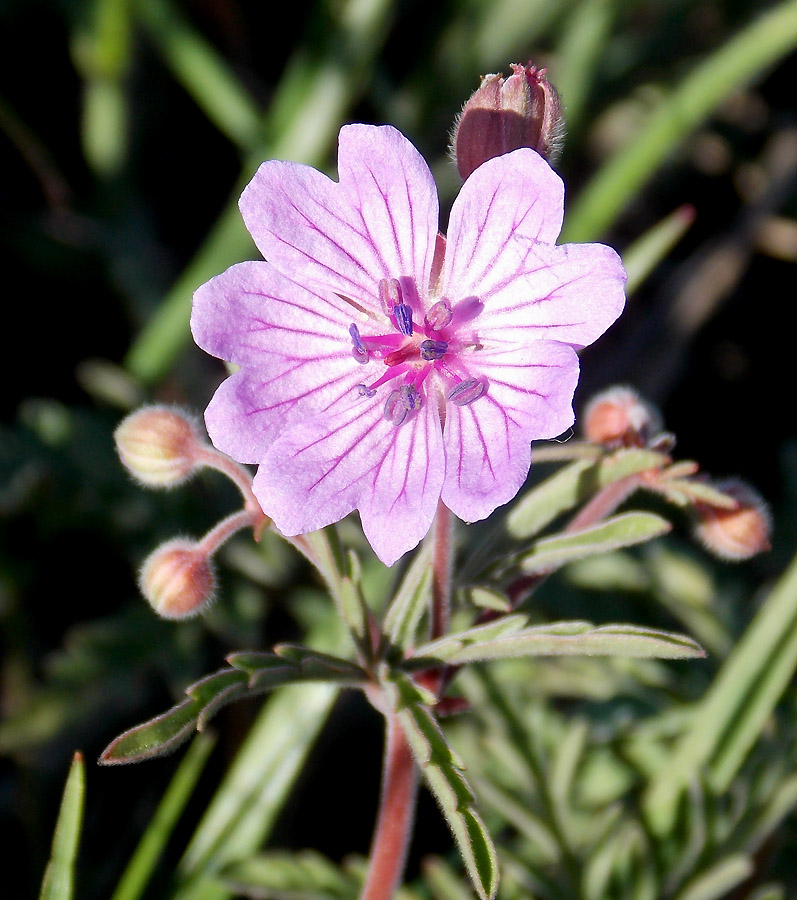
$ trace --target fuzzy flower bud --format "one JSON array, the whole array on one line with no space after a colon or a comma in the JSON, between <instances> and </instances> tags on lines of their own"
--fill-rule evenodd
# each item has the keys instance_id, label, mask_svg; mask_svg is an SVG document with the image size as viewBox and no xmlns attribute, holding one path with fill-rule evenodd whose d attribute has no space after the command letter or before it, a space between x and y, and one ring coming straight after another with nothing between
<instances>
[{"instance_id":1,"label":"fuzzy flower bud","mask_svg":"<svg viewBox=\"0 0 797 900\"><path fill-rule=\"evenodd\" d=\"M203 444L193 420L182 411L162 406L149 406L140 409L126 417L117 428L114 435L118 453L124 465L137 480L149 487L171 487L185 481L198 466L198 452Z\"/></svg>"},{"instance_id":2,"label":"fuzzy flower bud","mask_svg":"<svg viewBox=\"0 0 797 900\"><path fill-rule=\"evenodd\" d=\"M737 507L733 509L720 508L701 503L696 506L698 521L695 527L695 533L708 550L725 560L734 561L745 560L770 548L771 517L763 498L749 485L737 479L728 479L712 485L717 489L737 501Z\"/></svg>"},{"instance_id":3,"label":"fuzzy flower bud","mask_svg":"<svg viewBox=\"0 0 797 900\"><path fill-rule=\"evenodd\" d=\"M582 420L586 439L591 442L612 447L617 446L647 446L650 442L661 430L662 425L660 413L650 404L645 401L631 388L623 386L614 386L594 396L585 409Z\"/></svg>"},{"instance_id":4,"label":"fuzzy flower bud","mask_svg":"<svg viewBox=\"0 0 797 900\"><path fill-rule=\"evenodd\" d=\"M564 127L561 105L557 91L547 80L546 71L529 63L525 66L512 64L513 75L506 79L500 74L484 75L480 86L465 104L456 124L451 149L461 176L464 180L479 166L489 159L523 147L533 148L549 161L554 161L560 151Z\"/></svg>"},{"instance_id":5,"label":"fuzzy flower bud","mask_svg":"<svg viewBox=\"0 0 797 900\"><path fill-rule=\"evenodd\" d=\"M175 620L187 618L197 615L212 601L215 593L216 579L208 554L192 541L178 538L164 543L149 556L142 566L139 578L140 590L155 611L163 618Z\"/></svg>"}]
</instances>

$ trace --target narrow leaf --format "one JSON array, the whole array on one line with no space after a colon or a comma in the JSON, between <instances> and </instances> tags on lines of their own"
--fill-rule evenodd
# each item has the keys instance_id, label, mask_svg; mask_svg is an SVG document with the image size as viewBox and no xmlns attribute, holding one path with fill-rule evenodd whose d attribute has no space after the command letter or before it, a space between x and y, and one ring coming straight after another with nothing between
<instances>
[{"instance_id":1,"label":"narrow leaf","mask_svg":"<svg viewBox=\"0 0 797 900\"><path fill-rule=\"evenodd\" d=\"M83 815L85 787L85 768L82 754L78 752L74 755L66 782L53 839L50 858L46 868L38 900L72 900L74 887L74 872Z\"/></svg>"},{"instance_id":2,"label":"narrow leaf","mask_svg":"<svg viewBox=\"0 0 797 900\"><path fill-rule=\"evenodd\" d=\"M692 880L678 895L678 900L718 900L723 897L727 897L731 890L747 879L754 871L753 861L746 854L734 854L720 860Z\"/></svg>"},{"instance_id":3,"label":"narrow leaf","mask_svg":"<svg viewBox=\"0 0 797 900\"><path fill-rule=\"evenodd\" d=\"M705 656L705 651L693 640L683 635L630 625L608 625L596 627L586 622L561 622L551 625L537 626L478 641L456 641L456 635L418 648L418 656L406 662L405 668L413 669L440 664L459 665L470 662L525 656L549 656L570 655L615 656L637 658L697 658Z\"/></svg>"},{"instance_id":4,"label":"narrow leaf","mask_svg":"<svg viewBox=\"0 0 797 900\"><path fill-rule=\"evenodd\" d=\"M408 568L396 593L385 614L383 630L392 645L403 650L413 645L416 639L418 626L424 613L429 607L431 597L432 575L432 541L425 541Z\"/></svg>"},{"instance_id":5,"label":"narrow leaf","mask_svg":"<svg viewBox=\"0 0 797 900\"><path fill-rule=\"evenodd\" d=\"M463 764L448 744L435 718L428 707L420 702L416 685L402 672L389 673L386 687L415 758L450 828L478 896L484 900L494 897L498 887L498 870L496 854L488 833L475 807L474 796L462 773Z\"/></svg>"},{"instance_id":6,"label":"narrow leaf","mask_svg":"<svg viewBox=\"0 0 797 900\"><path fill-rule=\"evenodd\" d=\"M614 516L597 525L577 532L560 535L538 541L531 550L521 556L521 570L528 574L538 574L552 571L572 561L648 541L669 531L671 526L665 519L652 513L630 512Z\"/></svg>"}]
</instances>

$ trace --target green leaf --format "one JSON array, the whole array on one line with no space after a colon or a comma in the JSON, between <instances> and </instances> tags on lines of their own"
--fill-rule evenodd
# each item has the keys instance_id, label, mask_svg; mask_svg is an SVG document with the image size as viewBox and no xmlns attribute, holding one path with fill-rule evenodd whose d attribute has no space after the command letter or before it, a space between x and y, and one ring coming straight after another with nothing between
<instances>
[{"instance_id":1,"label":"green leaf","mask_svg":"<svg viewBox=\"0 0 797 900\"><path fill-rule=\"evenodd\" d=\"M389 606L384 619L383 630L391 645L404 650L413 645L417 637L417 629L423 615L428 609L431 599L432 575L432 541L425 541L420 550L416 553L403 578L399 588Z\"/></svg>"},{"instance_id":2,"label":"green leaf","mask_svg":"<svg viewBox=\"0 0 797 900\"><path fill-rule=\"evenodd\" d=\"M339 684L358 684L367 680L367 674L357 665L339 657L302 647L286 644L277 647L274 653L232 653L227 660L233 668L223 669L204 678L185 689L189 699L149 721L129 730L112 742L100 757L100 764L110 765L134 762L171 752L187 739L195 729L201 731L209 720L223 705L241 697L260 693L291 683L311 681L329 681Z\"/></svg>"},{"instance_id":3,"label":"green leaf","mask_svg":"<svg viewBox=\"0 0 797 900\"><path fill-rule=\"evenodd\" d=\"M633 448L620 450L598 459L592 458L580 459L560 469L521 498L514 506L507 519L506 525L509 535L516 539L527 539L537 534L557 517L573 508L604 487L621 479L652 468L660 468L668 462L668 458L662 454L647 450Z\"/></svg>"},{"instance_id":4,"label":"green leaf","mask_svg":"<svg viewBox=\"0 0 797 900\"><path fill-rule=\"evenodd\" d=\"M310 851L294 852L272 851L255 855L227 866L218 875L231 891L249 896L277 896L283 900L347 900L357 895L360 881L320 854Z\"/></svg>"},{"instance_id":5,"label":"green leaf","mask_svg":"<svg viewBox=\"0 0 797 900\"><path fill-rule=\"evenodd\" d=\"M526 656L590 655L641 658L697 658L705 656L705 651L691 639L683 635L630 625L607 625L595 627L589 622L575 621L526 628L495 637L488 636L481 640L473 640L475 629L418 647L415 658L406 661L405 668L418 668L441 664L458 665L471 662Z\"/></svg>"},{"instance_id":6,"label":"green leaf","mask_svg":"<svg viewBox=\"0 0 797 900\"><path fill-rule=\"evenodd\" d=\"M447 742L437 721L424 701L424 695L410 678L401 672L392 672L387 675L386 691L392 702L415 758L429 787L438 803L453 835L477 894L484 900L494 897L497 890L499 873L496 854L488 833L476 809L474 796L462 773L464 765Z\"/></svg>"},{"instance_id":7,"label":"green leaf","mask_svg":"<svg viewBox=\"0 0 797 900\"><path fill-rule=\"evenodd\" d=\"M635 240L633 244L623 251L623 263L627 273L626 292L630 297L680 240L693 223L696 213L692 206L685 204L675 210Z\"/></svg>"},{"instance_id":8,"label":"green leaf","mask_svg":"<svg viewBox=\"0 0 797 900\"><path fill-rule=\"evenodd\" d=\"M82 753L76 752L73 758L63 795L53 839L50 858L46 868L38 900L72 900L74 885L74 872L82 823L85 788L85 769Z\"/></svg>"},{"instance_id":9,"label":"green leaf","mask_svg":"<svg viewBox=\"0 0 797 900\"><path fill-rule=\"evenodd\" d=\"M678 893L677 900L717 900L728 895L735 887L750 877L754 870L753 862L749 856L740 853L727 856L715 863L707 870L699 874Z\"/></svg>"},{"instance_id":10,"label":"green leaf","mask_svg":"<svg viewBox=\"0 0 797 900\"><path fill-rule=\"evenodd\" d=\"M520 569L528 574L540 574L550 572L572 561L645 542L668 532L671 528L670 522L655 514L642 512L628 512L611 517L594 526L576 532L563 534L537 541L531 550L520 555Z\"/></svg>"},{"instance_id":11,"label":"green leaf","mask_svg":"<svg viewBox=\"0 0 797 900\"><path fill-rule=\"evenodd\" d=\"M170 783L168 788L132 857L111 900L138 900L144 893L184 808L191 798L194 789L216 740L201 734L195 738Z\"/></svg>"},{"instance_id":12,"label":"green leaf","mask_svg":"<svg viewBox=\"0 0 797 900\"><path fill-rule=\"evenodd\" d=\"M675 87L669 86L661 103L627 145L609 160L570 207L561 239L564 243L593 240L607 229L678 144L689 134L728 96L792 50L797 42L797 1L789 0L760 16L731 40L727 41Z\"/></svg>"}]
</instances>

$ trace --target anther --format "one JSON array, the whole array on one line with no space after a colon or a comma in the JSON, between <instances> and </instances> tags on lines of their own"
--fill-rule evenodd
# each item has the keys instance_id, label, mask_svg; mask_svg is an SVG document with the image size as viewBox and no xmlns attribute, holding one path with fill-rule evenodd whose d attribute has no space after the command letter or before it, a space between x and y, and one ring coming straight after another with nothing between
<instances>
[{"instance_id":1,"label":"anther","mask_svg":"<svg viewBox=\"0 0 797 900\"><path fill-rule=\"evenodd\" d=\"M448 345L446 341L426 340L420 344L420 356L427 361L433 361L441 359L447 351Z\"/></svg>"},{"instance_id":2,"label":"anther","mask_svg":"<svg viewBox=\"0 0 797 900\"><path fill-rule=\"evenodd\" d=\"M400 387L399 391L401 402L404 404L408 411L412 410L416 410L421 407L423 400L422 394L411 384L405 384Z\"/></svg>"},{"instance_id":3,"label":"anther","mask_svg":"<svg viewBox=\"0 0 797 900\"><path fill-rule=\"evenodd\" d=\"M383 417L397 427L403 423L407 416L409 411L401 396L399 390L393 390L388 396L386 400L383 413Z\"/></svg>"},{"instance_id":4,"label":"anther","mask_svg":"<svg viewBox=\"0 0 797 900\"><path fill-rule=\"evenodd\" d=\"M369 352L362 339L356 324L352 323L349 328L349 332L351 336L353 343L352 355L359 363L364 364L368 362L370 357Z\"/></svg>"},{"instance_id":5,"label":"anther","mask_svg":"<svg viewBox=\"0 0 797 900\"><path fill-rule=\"evenodd\" d=\"M356 386L359 396L364 397L373 397L376 393L376 389L370 388L364 384L360 384Z\"/></svg>"},{"instance_id":6,"label":"anther","mask_svg":"<svg viewBox=\"0 0 797 900\"><path fill-rule=\"evenodd\" d=\"M426 322L432 329L436 330L444 327L451 323L453 315L450 305L444 300L440 300L433 304L430 308L425 317Z\"/></svg>"},{"instance_id":7,"label":"anther","mask_svg":"<svg viewBox=\"0 0 797 900\"><path fill-rule=\"evenodd\" d=\"M393 309L399 331L406 336L411 336L413 333L412 308L408 305L404 303L398 303Z\"/></svg>"},{"instance_id":8,"label":"anther","mask_svg":"<svg viewBox=\"0 0 797 900\"><path fill-rule=\"evenodd\" d=\"M403 303L403 299L400 284L396 279L381 279L378 284L379 299L385 313L389 316L393 311L395 306Z\"/></svg>"},{"instance_id":9,"label":"anther","mask_svg":"<svg viewBox=\"0 0 797 900\"><path fill-rule=\"evenodd\" d=\"M470 404L481 396L485 390L485 386L483 382L472 378L460 382L448 395L448 400L458 406L462 406Z\"/></svg>"}]
</instances>

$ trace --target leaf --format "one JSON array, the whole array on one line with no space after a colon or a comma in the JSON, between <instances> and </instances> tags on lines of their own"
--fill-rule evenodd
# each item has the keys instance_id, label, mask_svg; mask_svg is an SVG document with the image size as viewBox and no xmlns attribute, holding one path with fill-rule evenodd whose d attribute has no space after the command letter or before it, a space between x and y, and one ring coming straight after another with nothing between
<instances>
[{"instance_id":1,"label":"leaf","mask_svg":"<svg viewBox=\"0 0 797 900\"><path fill-rule=\"evenodd\" d=\"M668 532L672 526L665 519L652 513L630 512L616 515L594 526L572 533L567 533L538 541L531 550L520 555L520 566L523 573L538 574L550 572L572 561L648 541Z\"/></svg>"},{"instance_id":2,"label":"leaf","mask_svg":"<svg viewBox=\"0 0 797 900\"><path fill-rule=\"evenodd\" d=\"M580 459L561 469L523 496L514 506L507 518L506 525L509 535L516 539L526 539L534 536L558 516L572 509L597 491L618 480L648 469L660 468L668 462L668 458L662 454L646 450L633 448L620 450L599 459Z\"/></svg>"},{"instance_id":3,"label":"leaf","mask_svg":"<svg viewBox=\"0 0 797 900\"><path fill-rule=\"evenodd\" d=\"M418 626L424 613L428 610L431 598L432 576L432 541L426 541L413 559L405 574L400 586L388 608L384 619L383 630L391 645L403 650L413 645L416 639Z\"/></svg>"},{"instance_id":4,"label":"leaf","mask_svg":"<svg viewBox=\"0 0 797 900\"><path fill-rule=\"evenodd\" d=\"M144 893L173 832L175 826L192 795L194 788L216 741L206 735L198 735L180 764L167 790L128 864L116 890L110 900L138 900Z\"/></svg>"},{"instance_id":5,"label":"leaf","mask_svg":"<svg viewBox=\"0 0 797 900\"><path fill-rule=\"evenodd\" d=\"M740 853L730 855L716 862L707 870L702 872L681 890L678 895L678 900L717 900L728 895L730 891L751 876L754 870L753 862L749 856Z\"/></svg>"},{"instance_id":6,"label":"leaf","mask_svg":"<svg viewBox=\"0 0 797 900\"><path fill-rule=\"evenodd\" d=\"M417 657L405 661L405 668L414 669L442 664L459 665L470 662L529 656L588 655L642 658L696 658L705 656L705 651L690 638L679 634L630 625L607 625L595 627L589 622L575 621L532 627L474 640L475 628L417 648Z\"/></svg>"},{"instance_id":7,"label":"leaf","mask_svg":"<svg viewBox=\"0 0 797 900\"><path fill-rule=\"evenodd\" d=\"M85 788L85 769L82 753L75 752L66 782L52 843L50 858L45 871L38 900L72 900L74 885L74 871L82 823Z\"/></svg>"},{"instance_id":8,"label":"leaf","mask_svg":"<svg viewBox=\"0 0 797 900\"><path fill-rule=\"evenodd\" d=\"M272 851L254 855L244 860L234 862L220 871L219 876L236 894L240 893L248 897L279 897L283 900L348 900L356 895L361 885L357 879L320 854L310 851L294 852Z\"/></svg>"},{"instance_id":9,"label":"leaf","mask_svg":"<svg viewBox=\"0 0 797 900\"><path fill-rule=\"evenodd\" d=\"M125 764L169 753L185 742L194 730L202 730L210 718L225 704L241 697L261 693L286 684L311 681L327 681L348 685L361 683L369 677L359 666L347 660L299 646L285 644L277 647L273 653L235 652L227 658L232 668L219 670L186 688L188 699L162 714L127 731L111 743L102 753L99 762L105 765Z\"/></svg>"},{"instance_id":10,"label":"leaf","mask_svg":"<svg viewBox=\"0 0 797 900\"><path fill-rule=\"evenodd\" d=\"M386 692L391 699L416 761L448 824L477 893L482 900L494 897L498 886L498 869L496 853L485 826L476 809L474 796L462 773L463 763L447 742L436 719L424 701L426 696L408 676L399 671L387 674Z\"/></svg>"}]
</instances>

